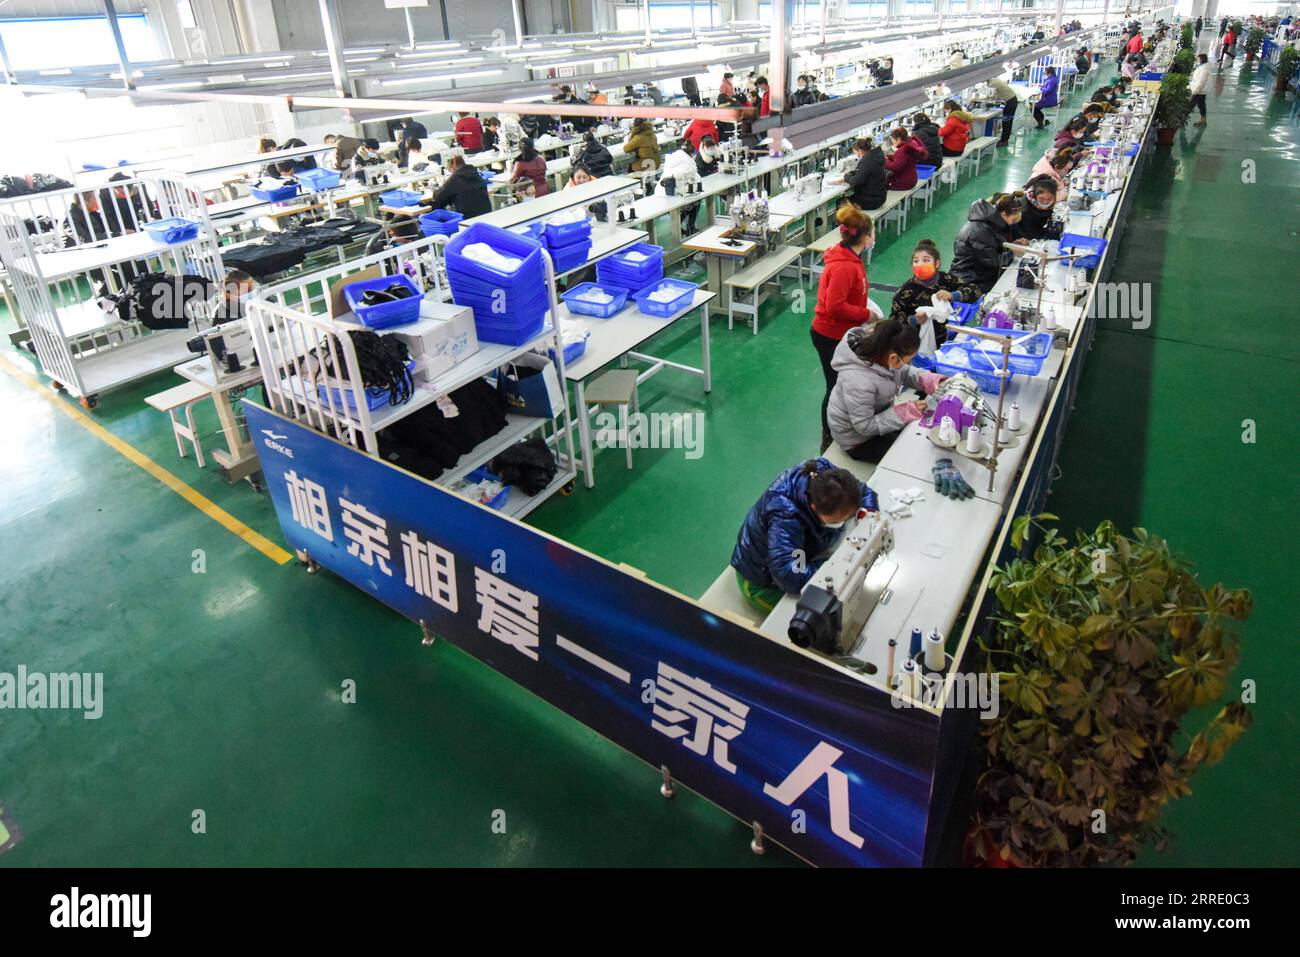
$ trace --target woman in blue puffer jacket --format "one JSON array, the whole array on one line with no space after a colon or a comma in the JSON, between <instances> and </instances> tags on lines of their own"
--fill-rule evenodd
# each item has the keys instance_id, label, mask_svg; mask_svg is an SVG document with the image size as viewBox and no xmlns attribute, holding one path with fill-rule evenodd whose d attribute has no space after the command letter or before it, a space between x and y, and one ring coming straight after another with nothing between
<instances>
[{"instance_id":1,"label":"woman in blue puffer jacket","mask_svg":"<svg viewBox=\"0 0 1300 957\"><path fill-rule=\"evenodd\" d=\"M758 610L769 613L783 594L798 594L829 554L843 524L862 507L874 512L878 509L876 494L847 470L835 467L826 458L816 458L782 472L750 511L740 531L731 561L742 594Z\"/></svg>"}]
</instances>

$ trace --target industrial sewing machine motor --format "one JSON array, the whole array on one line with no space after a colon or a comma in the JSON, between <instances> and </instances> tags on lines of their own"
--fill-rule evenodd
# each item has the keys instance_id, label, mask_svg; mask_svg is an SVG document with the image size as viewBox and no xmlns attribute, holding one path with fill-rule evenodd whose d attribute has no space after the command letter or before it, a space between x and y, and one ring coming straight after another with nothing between
<instances>
[{"instance_id":1,"label":"industrial sewing machine motor","mask_svg":"<svg viewBox=\"0 0 1300 957\"><path fill-rule=\"evenodd\" d=\"M881 557L892 550L894 542L892 524L887 517L860 509L852 526L848 528L834 551L805 585L787 631L788 637L795 645L829 655L849 655L856 646L869 617L892 578L896 564Z\"/></svg>"}]
</instances>

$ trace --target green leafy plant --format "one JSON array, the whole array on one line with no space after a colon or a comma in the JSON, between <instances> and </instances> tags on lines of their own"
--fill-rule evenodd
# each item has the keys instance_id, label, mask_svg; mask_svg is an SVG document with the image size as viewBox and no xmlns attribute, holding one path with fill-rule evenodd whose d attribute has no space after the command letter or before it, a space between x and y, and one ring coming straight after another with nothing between
<instances>
[{"instance_id":1,"label":"green leafy plant","mask_svg":"<svg viewBox=\"0 0 1300 957\"><path fill-rule=\"evenodd\" d=\"M1246 37L1244 44L1244 49L1248 60L1253 58L1258 54L1264 38L1264 29L1257 27L1253 27L1249 32Z\"/></svg>"},{"instance_id":2,"label":"green leafy plant","mask_svg":"<svg viewBox=\"0 0 1300 957\"><path fill-rule=\"evenodd\" d=\"M1155 111L1155 120L1159 128L1168 129L1181 129L1185 126L1192 108L1188 74L1172 71L1165 74L1160 86L1160 92Z\"/></svg>"},{"instance_id":3,"label":"green leafy plant","mask_svg":"<svg viewBox=\"0 0 1300 957\"><path fill-rule=\"evenodd\" d=\"M1252 715L1242 702L1227 703L1195 733L1182 727L1189 711L1222 700L1239 656L1239 643L1230 623L1244 620L1252 609L1250 592L1200 584L1188 564L1172 555L1165 541L1138 528L1129 539L1106 521L1092 533L1078 532L1073 546L1056 530L1042 525L1056 516L1021 517L1013 526L1012 545L1020 550L1032 529L1043 536L1028 558L1016 558L997 570L991 582L1000 607L984 647L988 671L998 676L999 712L980 732L988 750L969 847L979 860L1034 866L1080 866L1130 863L1147 841L1163 847L1169 836L1158 823L1166 804L1191 792L1188 781L1199 768L1217 762L1250 725Z\"/></svg>"},{"instance_id":4,"label":"green leafy plant","mask_svg":"<svg viewBox=\"0 0 1300 957\"><path fill-rule=\"evenodd\" d=\"M1230 26L1230 28L1235 37L1240 38L1242 31L1242 21L1233 21Z\"/></svg>"},{"instance_id":5,"label":"green leafy plant","mask_svg":"<svg viewBox=\"0 0 1300 957\"><path fill-rule=\"evenodd\" d=\"M1195 66L1195 54L1189 49L1181 49L1173 57L1168 72L1184 74L1190 76Z\"/></svg>"},{"instance_id":6,"label":"green leafy plant","mask_svg":"<svg viewBox=\"0 0 1300 957\"><path fill-rule=\"evenodd\" d=\"M1194 42L1193 38L1194 30L1191 22L1186 22L1181 26L1180 41L1180 50L1191 50Z\"/></svg>"},{"instance_id":7,"label":"green leafy plant","mask_svg":"<svg viewBox=\"0 0 1300 957\"><path fill-rule=\"evenodd\" d=\"M1280 52L1274 70L1280 88L1284 88L1300 67L1300 50L1291 46L1286 46Z\"/></svg>"}]
</instances>

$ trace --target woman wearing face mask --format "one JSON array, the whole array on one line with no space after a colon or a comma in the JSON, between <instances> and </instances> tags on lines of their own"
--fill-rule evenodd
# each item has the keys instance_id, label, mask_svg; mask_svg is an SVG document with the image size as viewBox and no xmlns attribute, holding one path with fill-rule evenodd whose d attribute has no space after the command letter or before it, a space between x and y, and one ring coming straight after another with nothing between
<instances>
[{"instance_id":1,"label":"woman wearing face mask","mask_svg":"<svg viewBox=\"0 0 1300 957\"><path fill-rule=\"evenodd\" d=\"M917 328L896 319L889 319L870 326L851 329L835 352L834 362L838 377L828 408L828 419L835 443L856 461L879 462L904 426L920 419L925 410L924 400L901 400L899 394L904 385L928 393L935 391L944 379L936 373L919 372L910 365L921 344Z\"/></svg>"},{"instance_id":2,"label":"woman wearing face mask","mask_svg":"<svg viewBox=\"0 0 1300 957\"><path fill-rule=\"evenodd\" d=\"M816 458L782 472L751 508L739 533L731 560L741 592L750 604L764 613L770 612L785 594L797 595L829 555L843 525L861 508L877 511L876 493L845 469L837 468L824 458Z\"/></svg>"},{"instance_id":3,"label":"woman wearing face mask","mask_svg":"<svg viewBox=\"0 0 1300 957\"><path fill-rule=\"evenodd\" d=\"M927 158L926 146L918 139L912 136L905 128L900 127L893 130L890 135L893 150L884 161L888 176L888 187L892 190L909 190L916 186L918 179L916 166Z\"/></svg>"},{"instance_id":4,"label":"woman wearing face mask","mask_svg":"<svg viewBox=\"0 0 1300 957\"><path fill-rule=\"evenodd\" d=\"M1074 148L1066 146L1059 150L1050 151L1041 158L1031 170L1031 178L1046 176L1054 180L1057 185L1057 202L1065 201L1069 193L1068 177L1077 164L1079 155Z\"/></svg>"},{"instance_id":5,"label":"woman wearing face mask","mask_svg":"<svg viewBox=\"0 0 1300 957\"><path fill-rule=\"evenodd\" d=\"M510 205L515 205L536 198L537 191L535 182L526 176L520 176L511 182L511 196Z\"/></svg>"},{"instance_id":6,"label":"woman wearing face mask","mask_svg":"<svg viewBox=\"0 0 1300 957\"><path fill-rule=\"evenodd\" d=\"M1057 133L1054 145L1057 150L1069 146L1082 146L1088 130L1088 120L1076 118L1070 121L1067 126Z\"/></svg>"},{"instance_id":7,"label":"woman wearing face mask","mask_svg":"<svg viewBox=\"0 0 1300 957\"><path fill-rule=\"evenodd\" d=\"M700 147L696 155L696 169L700 179L718 172L720 158L715 140L710 136L706 136L701 139Z\"/></svg>"},{"instance_id":8,"label":"woman wearing face mask","mask_svg":"<svg viewBox=\"0 0 1300 957\"><path fill-rule=\"evenodd\" d=\"M887 198L888 180L884 154L869 138L860 138L853 143L852 152L859 162L851 173L833 183L845 183L850 187L849 200L860 209L872 210L883 206Z\"/></svg>"},{"instance_id":9,"label":"woman wearing face mask","mask_svg":"<svg viewBox=\"0 0 1300 957\"><path fill-rule=\"evenodd\" d=\"M1026 185L1021 205L1022 213L1020 221L1012 227L1013 236L1016 240L1059 239L1063 231L1063 225L1053 220L1053 212L1057 202L1057 180L1047 175L1032 177Z\"/></svg>"},{"instance_id":10,"label":"woman wearing face mask","mask_svg":"<svg viewBox=\"0 0 1300 957\"><path fill-rule=\"evenodd\" d=\"M836 213L841 239L839 244L830 248L824 256L824 268L820 278L811 331L811 338L820 360L827 388L821 406L822 450L829 446L832 437L827 420L827 404L836 381L832 358L841 340L850 329L882 317L878 309L874 313L867 297L868 285L866 269L861 257L875 242L874 226L869 216L853 204L843 204Z\"/></svg>"},{"instance_id":11,"label":"woman wearing face mask","mask_svg":"<svg viewBox=\"0 0 1300 957\"><path fill-rule=\"evenodd\" d=\"M936 244L931 239L923 239L915 246L912 256L912 277L900 287L894 297L889 318L913 324L921 329L927 321L931 323L936 345L941 345L947 340L947 323L917 315L917 309L932 306L939 300L950 302L975 302L982 294L980 289L972 284L964 282L949 272L942 271L940 253Z\"/></svg>"},{"instance_id":12,"label":"woman wearing face mask","mask_svg":"<svg viewBox=\"0 0 1300 957\"><path fill-rule=\"evenodd\" d=\"M1003 269L1010 264L1013 254L1002 245L1013 240L1012 227L1020 221L1022 213L1020 202L1024 194L1018 193L998 193L986 200L982 199L973 202L968 212L968 220L954 240L954 256L951 271L958 279L978 287L983 295L995 285Z\"/></svg>"},{"instance_id":13,"label":"woman wearing face mask","mask_svg":"<svg viewBox=\"0 0 1300 957\"><path fill-rule=\"evenodd\" d=\"M521 178L527 177L534 185L533 193L528 198L547 195L550 191L547 179L547 166L545 158L537 152L532 138L525 138L520 141L520 153L515 162L511 175L512 181L516 182Z\"/></svg>"}]
</instances>

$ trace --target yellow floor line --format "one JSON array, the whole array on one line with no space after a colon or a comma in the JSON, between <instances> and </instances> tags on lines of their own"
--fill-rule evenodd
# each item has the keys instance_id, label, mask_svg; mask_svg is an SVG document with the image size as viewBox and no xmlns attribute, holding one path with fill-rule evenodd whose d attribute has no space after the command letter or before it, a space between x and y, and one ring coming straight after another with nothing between
<instances>
[{"instance_id":1,"label":"yellow floor line","mask_svg":"<svg viewBox=\"0 0 1300 957\"><path fill-rule=\"evenodd\" d=\"M49 387L5 358L0 357L0 370L45 399L59 411L180 496L214 521L278 564L284 564L292 560L294 556L230 514L163 467L77 408L61 398Z\"/></svg>"}]
</instances>

